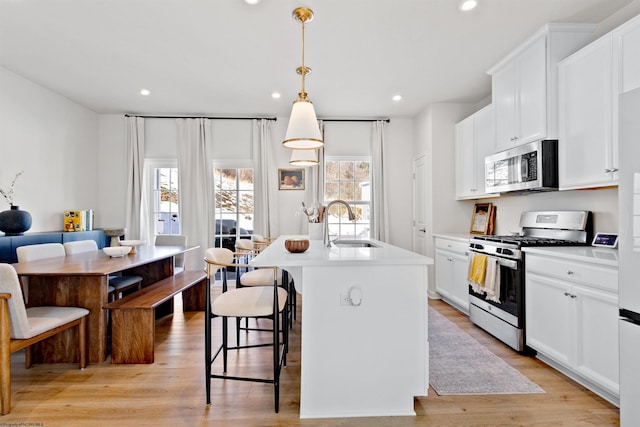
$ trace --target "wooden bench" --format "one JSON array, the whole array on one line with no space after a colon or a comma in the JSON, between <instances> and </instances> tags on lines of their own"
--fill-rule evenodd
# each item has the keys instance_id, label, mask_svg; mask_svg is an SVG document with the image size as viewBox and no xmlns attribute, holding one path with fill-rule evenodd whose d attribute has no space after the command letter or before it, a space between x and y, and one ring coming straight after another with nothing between
<instances>
[{"instance_id":1,"label":"wooden bench","mask_svg":"<svg viewBox=\"0 0 640 427\"><path fill-rule=\"evenodd\" d=\"M183 307L185 311L197 311L204 310L204 298L206 287L206 274L202 271L184 271L178 274L159 281L119 300L107 304L103 308L110 310L111 314L112 341L111 348L111 363L154 363L155 327L155 309L162 304L170 300L180 292L183 296Z\"/></svg>"}]
</instances>

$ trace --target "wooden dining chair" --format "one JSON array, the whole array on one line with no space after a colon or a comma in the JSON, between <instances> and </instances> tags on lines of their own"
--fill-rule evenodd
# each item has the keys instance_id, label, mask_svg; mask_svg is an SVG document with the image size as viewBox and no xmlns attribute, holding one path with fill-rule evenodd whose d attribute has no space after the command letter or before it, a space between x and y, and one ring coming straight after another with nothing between
<instances>
[{"instance_id":1,"label":"wooden dining chair","mask_svg":"<svg viewBox=\"0 0 640 427\"><path fill-rule=\"evenodd\" d=\"M276 284L276 269L265 269L271 271L271 286L263 286L229 289L227 281L227 268L236 266L234 254L231 250L224 248L211 248L206 251L205 259L207 279L205 313L205 344L206 400L207 404L211 404L211 378L219 379L249 381L274 384L275 413L279 412L279 396L280 374L282 367L286 365L286 354L288 345L287 322L287 291ZM262 378L228 375L228 350L238 350L266 346L271 346L273 355L273 367L272 378ZM228 317L243 318L263 318L267 317L272 319L272 340L268 343L249 344L232 347L228 345ZM222 317L222 343L214 353L212 349L212 322L215 317ZM213 282L211 278L220 270L222 279L222 293L213 300L211 295ZM212 366L215 360L221 352L223 359L223 374L216 374L212 372ZM281 343L280 338L281 332L283 337Z\"/></svg>"},{"instance_id":2,"label":"wooden dining chair","mask_svg":"<svg viewBox=\"0 0 640 427\"><path fill-rule=\"evenodd\" d=\"M108 290L109 300L112 301L119 299L124 293L134 289L140 290L141 288L143 278L141 276L133 275L123 275L110 275L108 278ZM78 241L65 242L63 245L66 255L98 251L97 243L93 240L82 240Z\"/></svg>"},{"instance_id":3,"label":"wooden dining chair","mask_svg":"<svg viewBox=\"0 0 640 427\"><path fill-rule=\"evenodd\" d=\"M71 327L78 326L78 346L79 363L81 370L87 366L87 317L89 312L86 308L72 307L42 306L26 308L17 274L13 266L9 264L0 264L0 377L1 411L3 415L9 413L11 409L11 353L25 348L25 368L30 368L32 364L32 345Z\"/></svg>"}]
</instances>

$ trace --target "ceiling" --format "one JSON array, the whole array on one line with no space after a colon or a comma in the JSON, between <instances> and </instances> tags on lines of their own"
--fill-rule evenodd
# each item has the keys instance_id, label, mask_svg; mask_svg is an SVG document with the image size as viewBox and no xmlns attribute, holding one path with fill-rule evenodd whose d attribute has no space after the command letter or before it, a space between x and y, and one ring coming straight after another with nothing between
<instances>
[{"instance_id":1,"label":"ceiling","mask_svg":"<svg viewBox=\"0 0 640 427\"><path fill-rule=\"evenodd\" d=\"M314 70L307 78L306 89L319 117L340 118L413 116L433 102L477 102L490 94L490 79L485 71L547 22L600 22L633 0L482 0L473 12L460 13L457 0L263 0L253 7L239 0L0 0L0 65L97 112L168 115L287 116L302 83L295 71L301 61L301 25L290 16L296 6L310 6L316 16L305 28L305 64ZM283 94L279 101L270 97L273 90ZM152 92L146 98L138 93L144 87ZM390 100L395 93L404 96L398 103Z\"/></svg>"}]
</instances>

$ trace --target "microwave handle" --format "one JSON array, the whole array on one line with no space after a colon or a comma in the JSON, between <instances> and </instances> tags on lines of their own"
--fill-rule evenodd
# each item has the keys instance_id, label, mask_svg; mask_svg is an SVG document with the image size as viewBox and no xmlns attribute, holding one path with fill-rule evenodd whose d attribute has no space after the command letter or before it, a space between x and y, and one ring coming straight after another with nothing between
<instances>
[{"instance_id":1,"label":"microwave handle","mask_svg":"<svg viewBox=\"0 0 640 427\"><path fill-rule=\"evenodd\" d=\"M526 157L522 157L521 160L521 178L525 179L529 177L529 162L528 162Z\"/></svg>"}]
</instances>

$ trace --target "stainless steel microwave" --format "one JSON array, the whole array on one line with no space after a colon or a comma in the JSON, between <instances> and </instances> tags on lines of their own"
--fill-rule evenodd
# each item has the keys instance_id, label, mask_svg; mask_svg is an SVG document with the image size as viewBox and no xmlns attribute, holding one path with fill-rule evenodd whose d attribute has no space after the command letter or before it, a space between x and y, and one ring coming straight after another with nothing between
<instances>
[{"instance_id":1,"label":"stainless steel microwave","mask_svg":"<svg viewBox=\"0 0 640 427\"><path fill-rule=\"evenodd\" d=\"M513 148L485 157L485 184L487 193L504 193L516 191L552 191L558 189L558 167L557 140L540 140Z\"/></svg>"}]
</instances>

